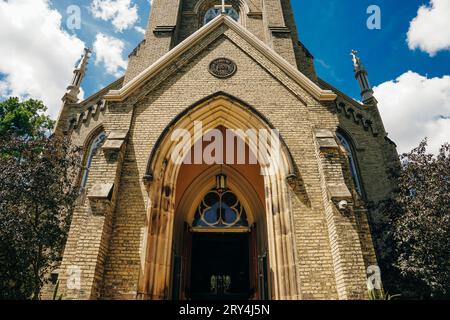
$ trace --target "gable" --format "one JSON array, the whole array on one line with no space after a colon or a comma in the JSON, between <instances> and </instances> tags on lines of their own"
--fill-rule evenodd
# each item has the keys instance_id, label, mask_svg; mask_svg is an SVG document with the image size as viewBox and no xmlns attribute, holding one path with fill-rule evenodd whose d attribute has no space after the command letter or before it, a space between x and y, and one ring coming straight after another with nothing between
<instances>
[{"instance_id":1,"label":"gable","mask_svg":"<svg viewBox=\"0 0 450 320\"><path fill-rule=\"evenodd\" d=\"M279 71L269 65L269 70L251 55L244 51L224 34L222 34L201 50L190 53L194 55L183 66L177 61L167 70L149 80L126 99L126 103L134 105L137 110L150 107L151 112L155 113L158 108L163 109L167 113L177 110L175 114L181 112L188 106L193 105L207 97L214 95L220 92L242 100L247 104L260 109L265 109L271 106L272 112L281 111L292 112L307 111L302 107L319 104L305 90L295 85L288 79L284 79L279 76ZM213 75L209 69L211 62L224 57L232 61L236 66L236 71L230 78L220 78Z\"/></svg>"},{"instance_id":2,"label":"gable","mask_svg":"<svg viewBox=\"0 0 450 320\"><path fill-rule=\"evenodd\" d=\"M257 116L264 118L271 128L277 128L288 146L294 146L300 141L309 141L311 132L310 127L314 124L310 116L313 111L276 78L226 36L223 34L199 52L177 71L157 84L154 81L158 76L151 80L133 94L123 103L133 107L133 115L131 122L133 145L139 147L139 153L151 154L153 147L161 134L173 126L175 118L190 122L198 120L193 115L192 110L200 106L206 114L214 114L214 121L224 125L232 118L236 116L235 111L229 110L226 102L220 112L210 107L212 101L216 101L218 97L223 97L222 101L238 101L240 105L252 107L243 109L239 116L243 118L243 123L249 123ZM211 61L225 55L237 64L237 70L233 77L226 79L216 78L208 72L208 67ZM143 176L146 163L137 163ZM327 109L320 104L320 109L326 112ZM308 94L303 91L304 96Z\"/></svg>"},{"instance_id":3,"label":"gable","mask_svg":"<svg viewBox=\"0 0 450 320\"><path fill-rule=\"evenodd\" d=\"M210 23L206 25L166 54L153 64L147 68L119 90L111 90L104 98L109 101L123 101L146 83L169 69L174 68L173 64L178 60L178 65L185 63L196 55L188 54L205 47L220 36L225 35L243 50L253 57L258 57L261 62L265 62L266 68L269 64L282 72L275 76L282 82L291 87L294 85L301 88L317 101L335 101L336 95L330 90L325 90L321 88L275 52L269 47L240 25L227 16L223 15L216 18Z\"/></svg>"}]
</instances>

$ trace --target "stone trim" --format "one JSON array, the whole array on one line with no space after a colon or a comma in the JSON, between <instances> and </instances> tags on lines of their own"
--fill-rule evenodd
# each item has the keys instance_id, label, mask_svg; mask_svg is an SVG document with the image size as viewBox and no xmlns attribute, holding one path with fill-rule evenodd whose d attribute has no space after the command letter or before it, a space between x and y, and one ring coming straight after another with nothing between
<instances>
[{"instance_id":1,"label":"stone trim","mask_svg":"<svg viewBox=\"0 0 450 320\"><path fill-rule=\"evenodd\" d=\"M224 15L217 17L211 22L200 29L162 57L153 64L127 83L125 86L118 90L111 90L104 98L109 101L122 101L143 85L146 82L157 74L181 55L200 41L209 34L222 25L226 25L244 39L269 60L276 65L299 85L307 91L316 99L320 101L334 101L337 95L330 90L324 90L284 59L276 52L239 24L232 19Z\"/></svg>"},{"instance_id":2,"label":"stone trim","mask_svg":"<svg viewBox=\"0 0 450 320\"><path fill-rule=\"evenodd\" d=\"M367 291L366 284L365 264L361 248L359 231L353 206L353 198L345 182L343 171L343 162L344 157L340 152L340 148L320 148L319 141L317 144L317 155L319 163L319 169L323 186L323 197L325 205L325 215L327 222L338 296L340 300L355 299L364 299ZM317 130L319 137L316 136L316 140L323 139L330 139L326 133L331 130Z\"/></svg>"},{"instance_id":3,"label":"stone trim","mask_svg":"<svg viewBox=\"0 0 450 320\"><path fill-rule=\"evenodd\" d=\"M114 187L114 183L107 183L103 184L95 184L91 189L89 192L88 196L89 200L111 200L112 192Z\"/></svg>"},{"instance_id":4,"label":"stone trim","mask_svg":"<svg viewBox=\"0 0 450 320\"><path fill-rule=\"evenodd\" d=\"M148 208L148 219L146 231L147 241L142 253L145 261L145 267L141 272L138 289L139 296L154 299L168 299L168 288L170 284L172 264L171 258L175 209L175 195L173 191L176 186L177 177L176 173L182 161L166 161L175 145L174 141L170 141L170 131L163 139L150 171L154 172L155 179L148 188L149 198L153 206ZM285 178L290 174L288 155L282 148L281 162L277 163L271 163L276 169L271 176L265 171L264 180L266 188L266 206L265 215L267 226L267 244L269 255L269 266L272 270L270 286L273 299L296 300L300 298L299 290L297 281L292 209L289 199L289 187ZM209 102L209 107L205 108L200 105L190 113L189 121L184 120L174 125L171 130L182 128L188 130L193 130L193 119L199 119L209 124L204 130L214 128L220 124L225 125L230 128L264 128L269 129L266 123L255 117L249 119L247 110L235 103L221 98ZM256 141L252 141L248 144L254 147ZM161 190L171 190L171 192L161 192ZM263 171L268 169L262 166Z\"/></svg>"},{"instance_id":5,"label":"stone trim","mask_svg":"<svg viewBox=\"0 0 450 320\"><path fill-rule=\"evenodd\" d=\"M68 132L69 131L80 127L82 123L86 123L89 119L94 117L98 114L96 113L102 112L105 110L106 106L106 102L105 100L101 100L89 106L88 106L86 110L81 112L77 115L73 116L69 119L66 127Z\"/></svg>"},{"instance_id":6,"label":"stone trim","mask_svg":"<svg viewBox=\"0 0 450 320\"><path fill-rule=\"evenodd\" d=\"M379 134L376 129L373 125L374 124L373 120L369 118L362 113L357 111L354 107L349 106L343 102L336 102L336 108L339 113L343 113L347 118L352 118L355 123L356 124L360 124L366 132L370 130L373 136L377 137Z\"/></svg>"},{"instance_id":7,"label":"stone trim","mask_svg":"<svg viewBox=\"0 0 450 320\"><path fill-rule=\"evenodd\" d=\"M166 35L171 36L175 30L176 26L156 26L154 30L152 31L156 34L168 34Z\"/></svg>"},{"instance_id":8,"label":"stone trim","mask_svg":"<svg viewBox=\"0 0 450 320\"><path fill-rule=\"evenodd\" d=\"M343 183L335 185L329 184L327 186L329 196L332 201L350 200L352 199L352 195L349 190L346 184L344 183Z\"/></svg>"},{"instance_id":9,"label":"stone trim","mask_svg":"<svg viewBox=\"0 0 450 320\"><path fill-rule=\"evenodd\" d=\"M336 141L335 137L331 130L325 129L316 129L315 132L316 139L320 148L321 149L325 149L329 148L333 149L337 149L340 147L339 146Z\"/></svg>"},{"instance_id":10,"label":"stone trim","mask_svg":"<svg viewBox=\"0 0 450 320\"><path fill-rule=\"evenodd\" d=\"M273 33L271 34L290 34L291 32L290 28L286 27L274 26L269 26L269 30Z\"/></svg>"},{"instance_id":11,"label":"stone trim","mask_svg":"<svg viewBox=\"0 0 450 320\"><path fill-rule=\"evenodd\" d=\"M148 184L153 182L154 174L152 169L155 165L155 162L158 155L158 151L163 143L164 139L168 136L175 125L195 109L208 104L213 104L215 100L224 99L229 101L239 106L244 109L250 114L254 115L258 120L266 124L271 129L275 129L275 126L262 114L257 110L245 102L235 97L223 92L218 92L218 93L208 96L188 107L170 122L158 138L152 150L148 159L145 174L143 178L143 181ZM281 144L288 155L288 159L290 174L294 174L299 171L295 166L295 162L285 140L280 136Z\"/></svg>"}]
</instances>

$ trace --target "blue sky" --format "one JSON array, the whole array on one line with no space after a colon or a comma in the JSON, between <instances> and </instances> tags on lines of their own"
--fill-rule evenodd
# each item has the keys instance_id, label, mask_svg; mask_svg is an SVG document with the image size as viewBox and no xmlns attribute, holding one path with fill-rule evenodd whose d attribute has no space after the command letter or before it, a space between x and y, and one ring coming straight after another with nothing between
<instances>
[{"instance_id":1,"label":"blue sky","mask_svg":"<svg viewBox=\"0 0 450 320\"><path fill-rule=\"evenodd\" d=\"M292 0L300 39L315 57L317 71L319 76L355 99L359 99L359 89L353 73L350 51L356 49L367 69L378 100L381 113L391 138L398 143L401 152L410 150L425 137L429 137L431 147L435 152L444 141L450 141L450 20L450 0ZM15 96L41 98L49 107L49 114L55 118L58 112L61 97L70 81L73 68L84 46L95 49L82 87L85 98L119 77L126 70L127 56L143 38L143 31L146 27L150 10L150 0L1 0L0 5L0 86L0 97ZM370 5L377 5L381 11L381 30L369 30L365 24L370 15L366 11ZM77 30L68 29L66 21L71 18L66 9L75 4L81 11L81 28Z\"/></svg>"},{"instance_id":2,"label":"blue sky","mask_svg":"<svg viewBox=\"0 0 450 320\"><path fill-rule=\"evenodd\" d=\"M354 80L350 54L351 49L357 49L370 74L370 82L375 86L388 80L393 79L410 70L431 77L441 76L450 74L450 51L439 52L434 58L419 50L409 50L407 43L407 33L410 22L417 14L417 9L427 1L420 0L395 1L391 0L294 0L292 4L300 38L315 57L317 71L320 76L354 98L359 99L359 88ZM68 17L66 10L70 4L78 3L82 9L82 28L75 31L78 37L91 47L98 32L119 38L125 42L124 56L126 56L143 39L143 35L132 28L116 33L110 22L94 18L89 10L90 1L59 0L52 3L64 17ZM103 66L96 66L91 63L90 70L83 85L87 95L91 94L107 83L114 80L114 76L105 74ZM370 15L365 12L370 5L378 5L381 10L381 30L369 30L365 24ZM145 30L150 10L149 0L135 0L134 2L138 7L138 20L136 24Z\"/></svg>"},{"instance_id":3,"label":"blue sky","mask_svg":"<svg viewBox=\"0 0 450 320\"><path fill-rule=\"evenodd\" d=\"M400 1L388 0L298 0L292 2L298 27L300 40L307 46L316 59L316 66L318 74L325 80L329 81L341 90L355 98L359 98L359 90L353 76L353 71L349 53L353 49L359 50L362 61L368 70L371 83L375 86L388 80L393 79L410 70L432 77L441 76L450 74L450 51L439 52L436 56L431 58L427 53L417 50L409 50L407 42L407 34L411 20L417 15L417 9L428 1L420 0L404 0ZM369 30L366 26L366 22L370 15L366 13L367 8L374 4L379 6L381 10L381 30ZM323 61L322 65L317 60Z\"/></svg>"},{"instance_id":4,"label":"blue sky","mask_svg":"<svg viewBox=\"0 0 450 320\"><path fill-rule=\"evenodd\" d=\"M69 6L73 4L78 4L81 8L81 19L82 25L80 30L73 30L64 29L70 33L75 33L79 38L85 42L88 47L92 48L96 36L99 32L112 37L118 38L124 42L125 46L123 51L124 59L127 59L128 54L142 41L144 35L133 28L129 28L119 32L116 31L109 20L104 20L93 17L90 8L92 1L88 0L76 1L78 0L60 0L53 1L54 5L63 16L64 19L70 16L66 11ZM83 83L83 87L86 97L100 89L117 78L113 75L106 73L103 65L97 65L91 61L87 75ZM132 3L136 4L138 9L138 19L135 25L140 27L146 29L147 24L150 12L150 4L148 0L134 0Z\"/></svg>"}]
</instances>

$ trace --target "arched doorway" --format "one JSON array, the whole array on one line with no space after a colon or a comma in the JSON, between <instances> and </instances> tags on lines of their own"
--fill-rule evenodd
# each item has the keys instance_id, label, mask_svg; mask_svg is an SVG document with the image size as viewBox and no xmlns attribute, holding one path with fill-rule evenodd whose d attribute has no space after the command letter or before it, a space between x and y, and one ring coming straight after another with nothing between
<instances>
[{"instance_id":1,"label":"arched doorway","mask_svg":"<svg viewBox=\"0 0 450 320\"><path fill-rule=\"evenodd\" d=\"M177 185L180 191L177 197L174 226L173 251L173 270L171 286L171 299L241 299L269 299L269 280L267 274L267 232L265 228L264 205L260 199L264 199L264 181L260 173L259 164L246 165L183 165L180 171Z\"/></svg>"},{"instance_id":2,"label":"arched doorway","mask_svg":"<svg viewBox=\"0 0 450 320\"><path fill-rule=\"evenodd\" d=\"M253 268L256 272L249 272L249 278L263 275L267 284L265 289L262 285L255 286L255 291L259 290L259 298L284 299L299 299L295 262L295 250L292 231L293 225L287 178L296 173L286 145L281 142L281 148L274 152L258 152L258 137L251 135L243 139L249 154L258 155L257 169L259 182L254 184L246 175L248 170L226 165L199 165L195 170L187 170L192 179L180 179L186 157L185 153L200 144L200 150L206 146L202 145L203 134L199 134L197 124L201 122L204 132L227 129L235 130L237 137L250 130L271 132L273 128L258 112L242 102L225 94L219 93L194 105L178 116L167 128L157 143L150 157L145 179L152 182L148 184L149 203L148 226L144 232L142 260L142 271L138 287L141 298L156 299L187 298L183 281L190 281L188 276L177 280L176 274L182 274L177 269L183 258L183 248L179 245L186 242L184 236L192 225L194 213L203 197L215 187L215 176L221 173L227 174L230 188L237 196L247 210L249 220L254 219L257 229L255 233L258 260L255 264L263 263L266 267ZM187 132L195 139L172 139L179 130ZM249 262L256 256L249 253ZM182 150L182 155L173 157ZM267 295L262 297L263 291L267 291ZM260 185L259 191L254 187Z\"/></svg>"}]
</instances>

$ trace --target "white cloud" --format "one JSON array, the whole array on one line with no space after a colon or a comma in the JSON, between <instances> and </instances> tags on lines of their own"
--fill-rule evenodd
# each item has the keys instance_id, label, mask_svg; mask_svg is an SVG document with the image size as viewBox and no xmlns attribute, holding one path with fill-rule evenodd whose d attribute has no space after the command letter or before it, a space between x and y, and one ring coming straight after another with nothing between
<instances>
[{"instance_id":1,"label":"white cloud","mask_svg":"<svg viewBox=\"0 0 450 320\"><path fill-rule=\"evenodd\" d=\"M123 58L124 42L116 38L99 33L96 37L94 44L94 50L96 58L95 61L96 64L102 64L106 67L106 72L117 77L121 76L127 67L127 61Z\"/></svg>"},{"instance_id":2,"label":"white cloud","mask_svg":"<svg viewBox=\"0 0 450 320\"><path fill-rule=\"evenodd\" d=\"M1 54L0 65L0 88L0 96L4 97L11 96L17 96L23 98L31 97L42 100L49 108L48 112L54 119L57 115L61 104L61 99L72 77L75 63L83 51L84 43L75 36L70 35L61 29L61 16L56 10L51 8L48 0L11 0L7 1L0 1L0 50Z\"/></svg>"},{"instance_id":3,"label":"white cloud","mask_svg":"<svg viewBox=\"0 0 450 320\"><path fill-rule=\"evenodd\" d=\"M145 32L145 29L139 26L135 26L134 29L138 32L142 34L145 34L146 30Z\"/></svg>"},{"instance_id":4,"label":"white cloud","mask_svg":"<svg viewBox=\"0 0 450 320\"><path fill-rule=\"evenodd\" d=\"M94 17L104 20L104 21L111 20L114 27L116 31L120 32L133 26L138 20L138 10L137 5L133 4L131 0L93 0L91 4L91 11Z\"/></svg>"},{"instance_id":5,"label":"white cloud","mask_svg":"<svg viewBox=\"0 0 450 320\"><path fill-rule=\"evenodd\" d=\"M418 49L428 53L430 56L434 56L439 50L450 50L450 0L431 0L430 6L423 5L419 9L416 17L411 21L409 30L407 34L407 39L408 45L411 50Z\"/></svg>"},{"instance_id":6,"label":"white cloud","mask_svg":"<svg viewBox=\"0 0 450 320\"><path fill-rule=\"evenodd\" d=\"M392 81L386 82L374 88L376 98L379 102L380 111L384 121L387 130L392 138L398 145L400 153L407 152L416 147L423 138L428 137L430 151L436 153L444 142L450 142L450 76L438 77L429 79L414 72L409 71Z\"/></svg>"}]
</instances>

